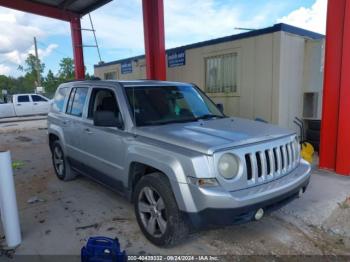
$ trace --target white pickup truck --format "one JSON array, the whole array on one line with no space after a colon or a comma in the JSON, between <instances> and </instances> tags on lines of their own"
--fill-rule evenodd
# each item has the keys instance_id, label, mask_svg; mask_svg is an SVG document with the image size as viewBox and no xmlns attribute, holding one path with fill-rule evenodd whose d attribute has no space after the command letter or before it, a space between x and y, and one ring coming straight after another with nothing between
<instances>
[{"instance_id":1,"label":"white pickup truck","mask_svg":"<svg viewBox=\"0 0 350 262\"><path fill-rule=\"evenodd\" d=\"M23 116L31 115L48 114L50 106L50 100L47 98L39 94L17 94L12 96L12 103L0 103L0 118L10 117Z\"/></svg>"}]
</instances>

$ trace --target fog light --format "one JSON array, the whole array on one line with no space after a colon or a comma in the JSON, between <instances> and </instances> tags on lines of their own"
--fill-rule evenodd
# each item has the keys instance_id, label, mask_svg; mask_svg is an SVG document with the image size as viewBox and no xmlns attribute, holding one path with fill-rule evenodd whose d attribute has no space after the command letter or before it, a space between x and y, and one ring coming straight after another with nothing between
<instances>
[{"instance_id":1,"label":"fog light","mask_svg":"<svg viewBox=\"0 0 350 262\"><path fill-rule=\"evenodd\" d=\"M217 182L216 178L200 178L188 177L188 179L190 183L200 187L214 187L218 186L218 182Z\"/></svg>"},{"instance_id":2,"label":"fog light","mask_svg":"<svg viewBox=\"0 0 350 262\"><path fill-rule=\"evenodd\" d=\"M260 210L259 208L255 214L254 218L256 219L254 220L259 220L263 217L264 213L264 211L261 207Z\"/></svg>"}]
</instances>

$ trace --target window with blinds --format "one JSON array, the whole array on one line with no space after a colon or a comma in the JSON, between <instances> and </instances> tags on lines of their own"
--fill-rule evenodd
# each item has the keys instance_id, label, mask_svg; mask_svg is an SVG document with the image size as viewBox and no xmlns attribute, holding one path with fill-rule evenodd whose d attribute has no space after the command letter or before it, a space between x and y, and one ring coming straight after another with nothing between
<instances>
[{"instance_id":1,"label":"window with blinds","mask_svg":"<svg viewBox=\"0 0 350 262\"><path fill-rule=\"evenodd\" d=\"M228 54L220 55L206 58L205 62L206 70L206 93L236 93L238 88L237 78L238 64L237 66L238 61L238 57L237 53L232 53Z\"/></svg>"},{"instance_id":2,"label":"window with blinds","mask_svg":"<svg viewBox=\"0 0 350 262\"><path fill-rule=\"evenodd\" d=\"M104 79L107 80L112 80L117 79L117 77L116 72L106 72L108 73L104 73Z\"/></svg>"}]
</instances>

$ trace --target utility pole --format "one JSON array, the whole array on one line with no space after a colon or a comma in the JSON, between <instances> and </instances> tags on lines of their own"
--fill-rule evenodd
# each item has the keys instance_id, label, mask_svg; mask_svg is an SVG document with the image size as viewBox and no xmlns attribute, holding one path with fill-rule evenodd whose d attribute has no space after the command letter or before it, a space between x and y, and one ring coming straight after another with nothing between
<instances>
[{"instance_id":1,"label":"utility pole","mask_svg":"<svg viewBox=\"0 0 350 262\"><path fill-rule=\"evenodd\" d=\"M41 87L41 79L40 68L39 59L37 45L37 41L35 36L34 39L34 43L35 51L36 63L35 67L36 65L37 79L37 86Z\"/></svg>"}]
</instances>

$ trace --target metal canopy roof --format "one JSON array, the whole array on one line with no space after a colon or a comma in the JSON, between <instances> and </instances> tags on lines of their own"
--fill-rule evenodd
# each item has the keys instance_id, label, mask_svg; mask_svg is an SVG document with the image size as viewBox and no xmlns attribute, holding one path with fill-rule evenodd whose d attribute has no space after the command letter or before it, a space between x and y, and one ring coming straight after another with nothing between
<instances>
[{"instance_id":1,"label":"metal canopy roof","mask_svg":"<svg viewBox=\"0 0 350 262\"><path fill-rule=\"evenodd\" d=\"M38 4L43 4L60 9L68 11L82 15L84 15L95 10L96 9L112 1L113 0L32 0L29 2L40 3Z\"/></svg>"},{"instance_id":2,"label":"metal canopy roof","mask_svg":"<svg viewBox=\"0 0 350 262\"><path fill-rule=\"evenodd\" d=\"M0 0L0 5L5 7L15 9L20 11L27 12L48 17L56 19L64 20L69 22L90 12L112 1L113 0Z\"/></svg>"}]
</instances>

